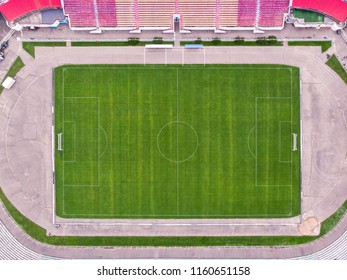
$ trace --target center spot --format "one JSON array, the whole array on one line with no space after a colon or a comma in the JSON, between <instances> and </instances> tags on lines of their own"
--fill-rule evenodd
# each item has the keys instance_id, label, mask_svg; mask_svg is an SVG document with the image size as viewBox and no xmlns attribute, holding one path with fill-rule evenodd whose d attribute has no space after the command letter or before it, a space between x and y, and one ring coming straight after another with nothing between
<instances>
[{"instance_id":1,"label":"center spot","mask_svg":"<svg viewBox=\"0 0 347 280\"><path fill-rule=\"evenodd\" d=\"M158 149L162 156L168 160L172 162L178 163L186 161L192 158L196 152L198 148L198 136L194 128L190 125L184 122L178 121L173 121L163 126L159 132L157 138L157 143Z\"/></svg>"}]
</instances>

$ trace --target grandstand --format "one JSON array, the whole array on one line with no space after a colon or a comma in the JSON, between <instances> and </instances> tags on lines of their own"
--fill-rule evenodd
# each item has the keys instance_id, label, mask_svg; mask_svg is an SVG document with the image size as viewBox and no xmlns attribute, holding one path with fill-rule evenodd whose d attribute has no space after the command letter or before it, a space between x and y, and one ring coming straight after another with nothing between
<instances>
[{"instance_id":1,"label":"grandstand","mask_svg":"<svg viewBox=\"0 0 347 280\"><path fill-rule=\"evenodd\" d=\"M70 21L70 25L76 27L93 27L97 25L96 18L96 14L93 0L65 0L64 2L64 6L65 12L69 15Z\"/></svg>"},{"instance_id":2,"label":"grandstand","mask_svg":"<svg viewBox=\"0 0 347 280\"><path fill-rule=\"evenodd\" d=\"M31 0L11 0L3 2L0 6L0 11L3 15L9 22L13 22L33 12L40 10L59 8L63 7L61 6L61 0L35 0L37 1Z\"/></svg>"},{"instance_id":3,"label":"grandstand","mask_svg":"<svg viewBox=\"0 0 347 280\"><path fill-rule=\"evenodd\" d=\"M56 258L40 254L33 251L29 249L23 245L10 233L0 219L0 260L51 260Z\"/></svg>"},{"instance_id":4,"label":"grandstand","mask_svg":"<svg viewBox=\"0 0 347 280\"><path fill-rule=\"evenodd\" d=\"M258 26L263 27L281 26L283 23L283 14L287 13L288 11L288 1L286 0L269 1L267 0L260 0L260 9Z\"/></svg>"},{"instance_id":5,"label":"grandstand","mask_svg":"<svg viewBox=\"0 0 347 280\"><path fill-rule=\"evenodd\" d=\"M179 0L179 11L181 15L182 25L183 28L199 28L203 27L208 28L208 27L213 28L215 27L216 11L216 1L210 0Z\"/></svg>"},{"instance_id":6,"label":"grandstand","mask_svg":"<svg viewBox=\"0 0 347 280\"><path fill-rule=\"evenodd\" d=\"M121 29L136 29L139 27L138 24L138 15L135 11L135 5L133 0L118 0L116 4L117 18L117 27Z\"/></svg>"},{"instance_id":7,"label":"grandstand","mask_svg":"<svg viewBox=\"0 0 347 280\"><path fill-rule=\"evenodd\" d=\"M99 1L88 0L88 13L91 18L87 17L84 21L84 24L80 22L86 12L81 6L80 0L64 0L65 13L70 16L71 28L90 27L100 28L107 27L118 29L164 29L173 30L173 17L175 14L179 15L180 21L180 29L183 30L209 29L218 30L247 27L247 28L266 27L271 27L278 28L283 26L284 16L288 11L289 7L289 0L217 0L166 0L162 1L156 0L97 0ZM111 8L104 8L113 1ZM102 15L100 11L106 11Z\"/></svg>"},{"instance_id":8,"label":"grandstand","mask_svg":"<svg viewBox=\"0 0 347 280\"><path fill-rule=\"evenodd\" d=\"M116 4L115 0L96 0L99 25L102 27L108 27L117 26L116 9Z\"/></svg>"},{"instance_id":9,"label":"grandstand","mask_svg":"<svg viewBox=\"0 0 347 280\"><path fill-rule=\"evenodd\" d=\"M174 17L179 18L179 28L181 31L200 30L212 30L219 31L244 28L249 29L254 29L263 27L270 28L279 29L283 27L285 15L289 10L289 0L62 0L9 0L1 5L0 1L0 11L4 15L8 22L13 23L32 12L54 8L63 8L64 12L69 18L70 28L77 30L110 29L119 30L140 31L144 29L162 30L173 31L174 27Z\"/></svg>"},{"instance_id":10,"label":"grandstand","mask_svg":"<svg viewBox=\"0 0 347 280\"><path fill-rule=\"evenodd\" d=\"M136 26L139 27L154 27L152 26L167 28L172 28L173 18L172 16L175 12L175 0L163 0L159 1L155 0L139 0L134 2L137 6L137 16L138 20ZM155 17L155 23L152 22Z\"/></svg>"},{"instance_id":11,"label":"grandstand","mask_svg":"<svg viewBox=\"0 0 347 280\"><path fill-rule=\"evenodd\" d=\"M144 29L163 30L173 33L174 27L174 18L178 19L180 32L195 30L211 30L220 31L238 29L283 29L285 17L289 12L290 8L307 10L316 12L326 15L339 24L347 21L347 2L339 0L332 0L328 2L324 0L222 0L1 0L0 5L0 11L9 23L16 23L26 16L41 10L62 8L69 19L70 27L76 30L93 30L97 29L126 30L138 32Z\"/></svg>"},{"instance_id":12,"label":"grandstand","mask_svg":"<svg viewBox=\"0 0 347 280\"><path fill-rule=\"evenodd\" d=\"M245 27L255 26L256 24L257 1L258 0L242 0L244 1L239 1L238 8L238 26L247 26Z\"/></svg>"},{"instance_id":13,"label":"grandstand","mask_svg":"<svg viewBox=\"0 0 347 280\"><path fill-rule=\"evenodd\" d=\"M219 0L219 7L217 16L218 18L216 22L216 26L217 28L227 26L237 26L238 20L238 0Z\"/></svg>"},{"instance_id":14,"label":"grandstand","mask_svg":"<svg viewBox=\"0 0 347 280\"><path fill-rule=\"evenodd\" d=\"M347 19L347 2L340 0L328 0L330 1L322 0L314 0L316 1L308 0L293 0L292 7L293 8L297 9L301 9L313 11L320 13L332 18L337 21L341 23L345 22Z\"/></svg>"}]
</instances>

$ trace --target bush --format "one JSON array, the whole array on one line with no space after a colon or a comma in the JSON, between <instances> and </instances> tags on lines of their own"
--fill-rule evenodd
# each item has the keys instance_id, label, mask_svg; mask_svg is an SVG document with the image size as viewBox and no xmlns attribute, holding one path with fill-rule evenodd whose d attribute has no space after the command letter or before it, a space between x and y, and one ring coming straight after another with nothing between
<instances>
[{"instance_id":1,"label":"bush","mask_svg":"<svg viewBox=\"0 0 347 280\"><path fill-rule=\"evenodd\" d=\"M245 40L243 37L239 37L239 36L235 38L234 42L236 45L240 45L244 44Z\"/></svg>"},{"instance_id":2,"label":"bush","mask_svg":"<svg viewBox=\"0 0 347 280\"><path fill-rule=\"evenodd\" d=\"M153 44L163 44L163 38L161 37L154 37L152 41Z\"/></svg>"},{"instance_id":3,"label":"bush","mask_svg":"<svg viewBox=\"0 0 347 280\"><path fill-rule=\"evenodd\" d=\"M279 41L277 41L277 37L272 35L273 36L269 36L268 39L268 43L271 45L275 44Z\"/></svg>"},{"instance_id":4,"label":"bush","mask_svg":"<svg viewBox=\"0 0 347 280\"><path fill-rule=\"evenodd\" d=\"M140 41L139 38L128 38L128 44L132 46L134 46L138 45Z\"/></svg>"},{"instance_id":5,"label":"bush","mask_svg":"<svg viewBox=\"0 0 347 280\"><path fill-rule=\"evenodd\" d=\"M211 42L213 46L214 45L220 45L221 43L221 42L220 38L213 38Z\"/></svg>"},{"instance_id":6,"label":"bush","mask_svg":"<svg viewBox=\"0 0 347 280\"><path fill-rule=\"evenodd\" d=\"M259 45L265 46L266 45L276 45L278 41L277 40L276 36L269 36L268 38L264 37L258 37L257 41L255 42Z\"/></svg>"},{"instance_id":7,"label":"bush","mask_svg":"<svg viewBox=\"0 0 347 280\"><path fill-rule=\"evenodd\" d=\"M266 37L258 37L258 39L256 41L257 44L260 45L267 45L268 42L267 41Z\"/></svg>"}]
</instances>

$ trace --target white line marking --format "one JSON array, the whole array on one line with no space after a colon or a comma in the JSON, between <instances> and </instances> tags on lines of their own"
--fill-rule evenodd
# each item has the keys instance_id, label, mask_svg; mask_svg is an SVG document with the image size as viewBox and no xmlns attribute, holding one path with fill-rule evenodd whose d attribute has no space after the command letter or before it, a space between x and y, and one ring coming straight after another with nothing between
<instances>
[{"instance_id":1,"label":"white line marking","mask_svg":"<svg viewBox=\"0 0 347 280\"><path fill-rule=\"evenodd\" d=\"M282 152L281 146L282 148L282 142L281 144L282 139L281 137L282 127L282 123L291 123L292 126L292 121L279 121L279 163L292 163L292 152L290 152L291 157L290 161L285 161L281 160L282 155L281 150ZM291 133L290 136L291 138Z\"/></svg>"},{"instance_id":2,"label":"white line marking","mask_svg":"<svg viewBox=\"0 0 347 280\"><path fill-rule=\"evenodd\" d=\"M64 134L64 130L65 112L65 106L64 102L65 94L65 81L64 83L65 78L65 74L66 68L63 68L62 82L63 100L63 104L62 108L63 112L63 118L62 122L63 128L63 132ZM62 166L63 166L62 170L63 176L62 175L63 192L63 214L67 215L66 214L65 209L65 188L64 184L65 176L64 178L65 173L64 168L65 170L64 163L64 152L63 155L63 161Z\"/></svg>"},{"instance_id":3,"label":"white line marking","mask_svg":"<svg viewBox=\"0 0 347 280\"><path fill-rule=\"evenodd\" d=\"M284 217L291 216L291 213L277 214L270 214L266 213L268 214L244 214L222 215L208 215L200 214L202 215L197 215L191 214L193 215L180 214L180 217L187 217L198 218L200 219L206 217L214 217L216 218L221 217L225 218L226 217L232 218L243 217L266 217L264 218L270 217L268 218L275 217ZM144 217L177 217L177 215L176 214L172 215L167 215L141 214L143 215L135 214L104 214L94 213L90 214L78 213L70 213L64 215L69 216L85 216L106 217L111 217L115 218L120 217L142 217L145 219Z\"/></svg>"},{"instance_id":4,"label":"white line marking","mask_svg":"<svg viewBox=\"0 0 347 280\"><path fill-rule=\"evenodd\" d=\"M256 171L255 186L258 187L270 187L291 186L292 184L292 177L291 180L291 185L270 185L260 185L257 180L258 178L258 169L257 171L258 163L258 153L257 155L258 149L257 150L258 142L258 128L257 123L258 125L257 114L257 105L258 99L289 99L291 100L293 98L289 97L255 97L255 105L256 123ZM291 171L291 178L292 176L292 165L290 165Z\"/></svg>"},{"instance_id":5,"label":"white line marking","mask_svg":"<svg viewBox=\"0 0 347 280\"><path fill-rule=\"evenodd\" d=\"M74 121L64 121L64 124L66 123L73 123L74 133L73 132L74 136L74 160L70 161L65 161L63 158L63 163L67 163L68 162L73 163L71 162L76 162L76 147L77 149L76 140L76 122ZM64 136L62 141L64 141L65 137ZM63 155L65 150L66 149L63 149ZM65 129L65 125L64 125L64 129ZM67 134L62 134L65 135Z\"/></svg>"},{"instance_id":6,"label":"white line marking","mask_svg":"<svg viewBox=\"0 0 347 280\"><path fill-rule=\"evenodd\" d=\"M179 90L178 86L179 84L178 71L178 67L176 70L176 123L177 121L176 140L176 158L177 162L176 167L177 172L175 173L177 174L176 179L177 180L176 187L177 199L176 204L177 210L176 214L179 215L179 161L178 163L179 157L179 151L178 138L179 140L178 134L178 130L179 122L178 124L179 118Z\"/></svg>"},{"instance_id":7,"label":"white line marking","mask_svg":"<svg viewBox=\"0 0 347 280\"><path fill-rule=\"evenodd\" d=\"M106 142L106 146L103 152L99 157L100 158L104 155L107 149L108 145L108 136L106 132L102 126L99 126L99 127L103 132L105 136Z\"/></svg>"},{"instance_id":8,"label":"white line marking","mask_svg":"<svg viewBox=\"0 0 347 280\"><path fill-rule=\"evenodd\" d=\"M70 216L78 215L83 216L107 216L111 217L122 216L134 217L153 216L164 217L175 216L177 215L145 215L147 214L141 215L132 214L126 215L119 215L111 214L107 215L103 214L66 214L64 208L65 210L65 204L63 199L63 211L65 215ZM242 215L238 214L232 215L202 215L205 217L247 217L251 216L256 217L262 217L277 216L281 217L286 216L291 216L292 209L291 212L287 214L250 214ZM291 81L292 79L292 68L276 68L272 67L256 68L243 68L229 67L231 68L226 67L220 68L213 67L209 67L205 69L218 70L259 70L263 69L268 70L283 70L288 69L291 73ZM107 68L108 69L137 69L142 70L147 68L132 68L110 67L92 67L88 69L103 69ZM71 98L64 96L64 73L67 68L63 68L63 98ZM181 215L179 216L194 217L201 217L201 215L198 216L194 215ZM80 67L75 67L68 70L83 69L83 70L86 68ZM184 51L182 51L182 65L184 65ZM186 67L183 69L198 69L193 67ZM64 119L64 101L63 103L63 121ZM291 95L290 99L292 99L292 83L291 86ZM64 183L63 185L63 196L64 198ZM165 68L168 69L178 69L178 68ZM97 97L85 97L88 98L99 98ZM144 66L145 64L145 53L144 55ZM150 67L147 69L156 69L151 67ZM64 175L64 167L63 169L63 177ZM293 197L293 194L291 189L291 193ZM289 185L292 187L293 189L293 185ZM74 98L79 98L78 96ZM72 184L68 186L73 186ZM257 139L257 132L256 137ZM292 197L291 202L292 204Z\"/></svg>"},{"instance_id":9,"label":"white line marking","mask_svg":"<svg viewBox=\"0 0 347 280\"><path fill-rule=\"evenodd\" d=\"M100 185L100 171L99 150L99 138L98 141L98 153L97 157L98 161L98 184L96 185L67 185L64 183L65 181L65 164L63 163L67 162L64 158L64 152L63 155L63 160L62 164L63 168L62 174L63 173L63 183L62 181L63 187L63 214L65 215L69 215L71 214L66 213L65 208L65 187L99 187ZM73 70L77 68L63 68L62 88L63 94L63 103L62 107L63 113L63 134L64 132L65 112L65 104L64 100L67 99L93 99L97 98L98 100L98 124L100 124L100 98L98 97L75 97L65 96L65 74L66 70ZM84 68L79 68L79 67L76 69L86 69ZM98 128L98 137L99 135L99 126ZM75 141L76 139L76 135L75 135ZM76 215L77 214L72 214L72 215Z\"/></svg>"},{"instance_id":10,"label":"white line marking","mask_svg":"<svg viewBox=\"0 0 347 280\"><path fill-rule=\"evenodd\" d=\"M251 154L255 159L256 157L254 153L253 153L250 147L250 142L249 144L250 140L250 137L252 133L256 127L255 125L250 131L248 137L248 148Z\"/></svg>"},{"instance_id":11,"label":"white line marking","mask_svg":"<svg viewBox=\"0 0 347 280\"><path fill-rule=\"evenodd\" d=\"M198 135L195 129L189 124L185 122L181 121L171 121L163 126L160 130L157 135L157 148L160 154L167 160L174 163L182 163L187 161L193 157L197 151L199 144L199 140ZM192 153L191 155L184 159L178 160L177 153L178 155L178 147L176 147L176 157L174 160L165 155L160 148L160 136L162 132L165 128L173 123L186 125L187 126L193 131L196 137L196 145L195 149ZM177 140L177 130L176 132L176 142ZM178 130L178 126L176 129Z\"/></svg>"}]
</instances>

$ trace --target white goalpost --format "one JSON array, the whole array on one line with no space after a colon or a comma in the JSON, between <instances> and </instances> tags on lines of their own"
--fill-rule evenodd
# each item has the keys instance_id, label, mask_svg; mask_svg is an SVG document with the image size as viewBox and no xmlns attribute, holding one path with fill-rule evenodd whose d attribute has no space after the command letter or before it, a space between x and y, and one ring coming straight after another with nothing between
<instances>
[{"instance_id":1,"label":"white goalpost","mask_svg":"<svg viewBox=\"0 0 347 280\"><path fill-rule=\"evenodd\" d=\"M62 143L62 137L63 133L59 133L58 136L58 150L61 151L63 150Z\"/></svg>"},{"instance_id":2,"label":"white goalpost","mask_svg":"<svg viewBox=\"0 0 347 280\"><path fill-rule=\"evenodd\" d=\"M293 137L293 151L297 151L297 137L298 135L294 133L292 133Z\"/></svg>"}]
</instances>

